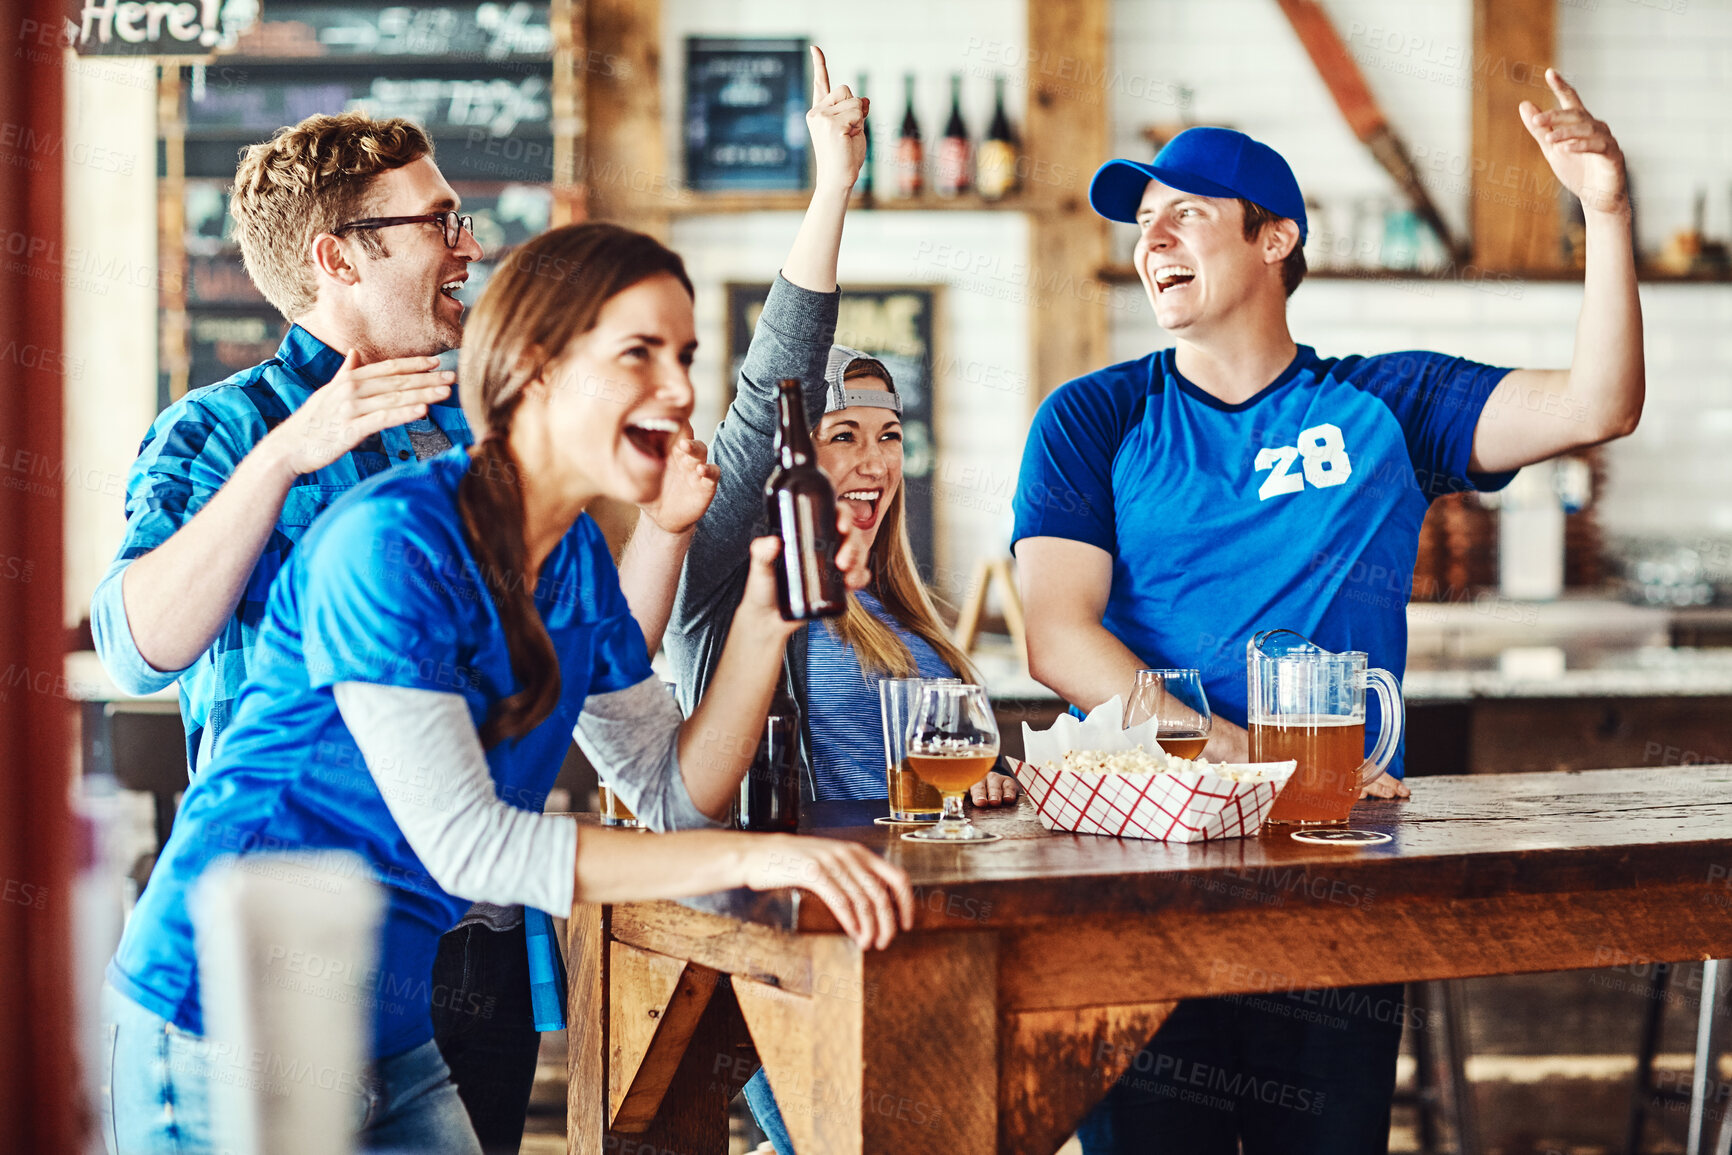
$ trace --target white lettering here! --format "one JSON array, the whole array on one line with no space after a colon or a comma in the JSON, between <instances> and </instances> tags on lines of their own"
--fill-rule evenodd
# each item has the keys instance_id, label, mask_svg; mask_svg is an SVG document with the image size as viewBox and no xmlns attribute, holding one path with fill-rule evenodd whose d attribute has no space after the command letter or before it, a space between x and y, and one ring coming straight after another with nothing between
<instances>
[{"instance_id":1,"label":"white lettering here!","mask_svg":"<svg viewBox=\"0 0 1732 1155\"><path fill-rule=\"evenodd\" d=\"M1271 471L1258 490L1259 499L1265 501L1273 497L1299 492L1307 487L1326 488L1343 484L1351 477L1352 467L1340 427L1327 423L1301 430L1295 445L1260 448L1253 464L1256 472ZM1296 460L1301 464L1301 473L1291 472Z\"/></svg>"}]
</instances>

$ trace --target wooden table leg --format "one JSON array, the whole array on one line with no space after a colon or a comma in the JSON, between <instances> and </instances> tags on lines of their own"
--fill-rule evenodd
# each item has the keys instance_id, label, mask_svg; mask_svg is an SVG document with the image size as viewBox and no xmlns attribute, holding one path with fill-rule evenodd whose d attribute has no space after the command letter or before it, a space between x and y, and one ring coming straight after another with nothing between
<instances>
[{"instance_id":1,"label":"wooden table leg","mask_svg":"<svg viewBox=\"0 0 1732 1155\"><path fill-rule=\"evenodd\" d=\"M580 1155L625 1151L675 1151L683 1155L725 1155L728 1148L727 1106L757 1065L731 991L714 970L609 940L609 908L579 906L569 925L570 976L569 1025L568 1151Z\"/></svg>"},{"instance_id":2,"label":"wooden table leg","mask_svg":"<svg viewBox=\"0 0 1732 1155\"><path fill-rule=\"evenodd\" d=\"M901 935L887 951L860 952L838 935L813 941L812 993L800 996L735 975L733 988L797 1150L832 1155L900 1155L911 1152L944 1152L948 1155L989 1155L997 1148L997 942L994 933Z\"/></svg>"}]
</instances>

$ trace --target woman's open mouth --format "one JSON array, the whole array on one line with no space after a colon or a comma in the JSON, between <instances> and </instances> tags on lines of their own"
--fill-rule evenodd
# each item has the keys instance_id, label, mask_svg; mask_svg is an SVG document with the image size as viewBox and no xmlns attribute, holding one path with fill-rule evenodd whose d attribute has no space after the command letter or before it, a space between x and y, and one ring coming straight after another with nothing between
<instances>
[{"instance_id":1,"label":"woman's open mouth","mask_svg":"<svg viewBox=\"0 0 1732 1155\"><path fill-rule=\"evenodd\" d=\"M682 424L670 418L657 418L647 417L635 420L625 426L624 433L628 441L640 452L659 463L665 463L680 431Z\"/></svg>"},{"instance_id":2,"label":"woman's open mouth","mask_svg":"<svg viewBox=\"0 0 1732 1155\"><path fill-rule=\"evenodd\" d=\"M882 488L849 490L839 495L839 500L845 503L846 507L856 526L862 529L871 527L876 521L878 504L883 495Z\"/></svg>"}]
</instances>

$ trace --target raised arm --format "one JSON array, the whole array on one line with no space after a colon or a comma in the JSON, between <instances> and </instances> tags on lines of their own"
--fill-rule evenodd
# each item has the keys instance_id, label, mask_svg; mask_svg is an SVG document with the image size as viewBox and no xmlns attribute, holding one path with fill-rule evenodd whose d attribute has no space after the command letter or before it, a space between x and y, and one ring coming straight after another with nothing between
<instances>
[{"instance_id":1,"label":"raised arm","mask_svg":"<svg viewBox=\"0 0 1732 1155\"><path fill-rule=\"evenodd\" d=\"M1625 436L1636 428L1644 402L1645 378L1640 303L1623 153L1606 125L1592 117L1576 92L1554 69L1545 74L1560 107L1543 112L1524 100L1518 111L1560 182L1581 200L1586 224L1586 260L1582 303L1571 364L1567 370L1517 370L1508 374L1489 398L1475 429L1472 468L1486 472L1510 470L1578 448Z\"/></svg>"},{"instance_id":2,"label":"raised arm","mask_svg":"<svg viewBox=\"0 0 1732 1155\"><path fill-rule=\"evenodd\" d=\"M773 467L777 382L788 377L805 382L808 418L815 424L823 403L825 367L835 331L839 294L836 284L836 261L849 194L864 158L866 102L842 87L831 93L821 53L814 48L815 96L807 121L813 140L817 183L802 225L756 324L737 382L734 398L713 439L709 456L721 473L716 494L692 538L672 616L669 651L679 669L683 700L689 704L700 686L710 681L704 669L719 660L718 637L725 630L744 579L748 542L764 531L763 487ZM670 543L655 541L655 528L640 520L638 532L651 556L668 557Z\"/></svg>"},{"instance_id":3,"label":"raised arm","mask_svg":"<svg viewBox=\"0 0 1732 1155\"><path fill-rule=\"evenodd\" d=\"M445 398L455 375L438 371L434 357L403 358L360 367L352 351L334 378L242 456L205 461L205 439L219 437L209 414L188 414L162 430L142 456L129 485L129 525L121 556L135 558L113 569L97 592L92 617L97 647L106 668L125 689L143 693L167 683L208 649L233 612L280 516L285 498L296 477L329 464L375 432L425 415L427 403ZM197 430L199 451L179 453L184 434Z\"/></svg>"}]
</instances>

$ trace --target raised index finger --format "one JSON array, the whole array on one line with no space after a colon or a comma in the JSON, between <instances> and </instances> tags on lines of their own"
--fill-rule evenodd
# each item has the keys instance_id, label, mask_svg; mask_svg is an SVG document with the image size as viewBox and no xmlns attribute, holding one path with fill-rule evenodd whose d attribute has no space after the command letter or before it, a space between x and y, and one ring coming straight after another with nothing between
<instances>
[{"instance_id":1,"label":"raised index finger","mask_svg":"<svg viewBox=\"0 0 1732 1155\"><path fill-rule=\"evenodd\" d=\"M813 102L814 108L830 91L830 84L827 71L827 64L822 49L815 45L811 45L811 51L813 59L814 81Z\"/></svg>"},{"instance_id":2,"label":"raised index finger","mask_svg":"<svg viewBox=\"0 0 1732 1155\"><path fill-rule=\"evenodd\" d=\"M1561 75L1555 68L1548 68L1544 76L1558 100L1561 108L1572 109L1583 109L1584 105L1577 92Z\"/></svg>"}]
</instances>

